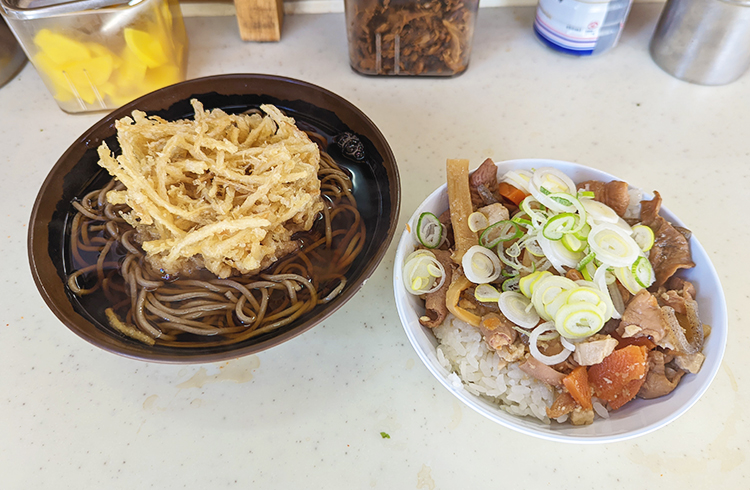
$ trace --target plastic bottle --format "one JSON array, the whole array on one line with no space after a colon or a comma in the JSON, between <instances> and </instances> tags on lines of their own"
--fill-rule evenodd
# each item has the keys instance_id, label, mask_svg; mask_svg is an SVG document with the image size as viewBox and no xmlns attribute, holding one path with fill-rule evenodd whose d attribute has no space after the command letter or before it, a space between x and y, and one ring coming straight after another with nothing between
<instances>
[{"instance_id":1,"label":"plastic bottle","mask_svg":"<svg viewBox=\"0 0 750 490\"><path fill-rule=\"evenodd\" d=\"M604 0L584 2L579 0L539 0L534 25L534 30L538 38L547 46L558 51L575 56L586 56L603 54L615 46L619 38L633 0Z\"/></svg>"}]
</instances>

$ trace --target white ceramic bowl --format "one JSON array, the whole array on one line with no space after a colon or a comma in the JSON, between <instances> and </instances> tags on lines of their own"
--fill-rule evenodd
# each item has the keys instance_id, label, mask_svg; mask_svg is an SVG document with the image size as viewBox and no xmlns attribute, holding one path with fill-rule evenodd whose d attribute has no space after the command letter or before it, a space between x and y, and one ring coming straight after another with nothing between
<instances>
[{"instance_id":1,"label":"white ceramic bowl","mask_svg":"<svg viewBox=\"0 0 750 490\"><path fill-rule=\"evenodd\" d=\"M497 423L522 433L550 440L583 444L613 442L633 438L653 431L671 422L687 411L707 389L718 371L724 352L727 339L727 319L725 298L718 276L705 250L694 236L690 240L692 258L696 265L693 269L680 271L679 275L695 284L701 321L713 327L703 349L706 359L699 373L684 376L678 387L670 395L652 400L637 399L611 414L608 419L597 418L592 425L576 426L555 423L548 425L530 417L520 417L509 414L488 401L467 391L462 387L455 387L447 379L449 372L441 366L436 357L437 340L429 329L420 325L418 319L424 312L423 301L407 292L402 282L402 267L405 257L414 250L416 242L410 232L422 212L429 211L438 216L448 208L446 185L442 185L422 202L411 217L408 228L403 231L396 253L394 269L394 293L399 316L410 341L422 361L439 382L464 404ZM593 179L604 181L617 180L613 175L573 163L541 159L524 159L501 162L497 164L501 170L538 168L548 166L558 168L577 182ZM682 226L682 222L663 205L660 214L673 223ZM644 192L644 199L653 197Z\"/></svg>"}]
</instances>

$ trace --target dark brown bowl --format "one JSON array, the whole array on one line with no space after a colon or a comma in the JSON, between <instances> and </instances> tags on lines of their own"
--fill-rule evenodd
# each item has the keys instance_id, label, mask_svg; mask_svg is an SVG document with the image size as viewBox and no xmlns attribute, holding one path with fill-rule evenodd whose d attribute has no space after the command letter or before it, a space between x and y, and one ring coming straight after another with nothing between
<instances>
[{"instance_id":1,"label":"dark brown bowl","mask_svg":"<svg viewBox=\"0 0 750 490\"><path fill-rule=\"evenodd\" d=\"M349 102L329 91L303 81L268 75L237 74L208 77L183 82L146 95L110 113L78 138L56 163L41 187L31 215L28 242L29 259L34 280L47 305L64 324L83 339L108 351L131 358L168 363L194 363L219 361L256 353L282 343L308 330L333 313L355 294L380 263L394 235L400 207L400 184L398 170L392 151L382 134L369 118ZM219 108L231 113L238 113L265 103L274 104L302 125L314 129L331 139L344 132L355 133L364 144L365 158L359 161L345 156L336 144L331 143L328 150L332 157L353 174L354 192L366 229L366 244L347 274L347 285L341 294L329 303L320 305L293 323L263 336L233 345L205 348L180 348L146 345L126 337L109 327L98 308L86 307L66 286L69 263L67 247L68 223L72 200L83 195L88 187L101 185L110 176L98 166L97 148L103 140L112 148L117 148L114 122L137 109L170 120L192 117L191 98L199 99L206 109Z\"/></svg>"}]
</instances>

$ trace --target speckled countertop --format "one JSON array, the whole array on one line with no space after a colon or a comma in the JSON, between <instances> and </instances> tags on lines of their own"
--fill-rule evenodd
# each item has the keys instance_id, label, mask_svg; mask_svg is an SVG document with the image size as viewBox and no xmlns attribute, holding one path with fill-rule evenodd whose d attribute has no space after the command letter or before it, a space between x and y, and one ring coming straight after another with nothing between
<instances>
[{"instance_id":1,"label":"speckled countertop","mask_svg":"<svg viewBox=\"0 0 750 490\"><path fill-rule=\"evenodd\" d=\"M539 45L531 33L534 8L481 9L471 65L465 74L452 80L365 78L349 70L343 14L287 16L282 42L275 44L241 43L234 17L189 19L190 77L237 72L269 73L303 79L330 89L357 105L382 129L398 160L404 190L401 223L430 191L443 182L446 157L469 157L474 168L485 158L545 157L572 161L603 169L648 190L659 189L669 207L696 233L711 256L725 288L731 338L721 370L705 396L681 418L659 431L630 441L607 445L578 447L532 439L499 426L462 406L431 377L410 346L397 316L390 283L395 242L376 273L352 301L318 327L270 351L220 364L177 366L136 362L94 348L65 328L46 307L32 282L26 255L27 220L38 189L52 165L74 139L102 115L69 116L59 110L30 65L0 91L0 197L2 201L0 255L0 487L4 490L103 488L455 489L484 488L719 488L750 488L750 439L748 378L750 341L747 333L750 263L744 257L750 238L746 216L750 161L750 77L723 87L699 87L670 78L651 61L646 48L662 5L637 4L618 47L601 58L581 60L560 56Z\"/></svg>"}]
</instances>

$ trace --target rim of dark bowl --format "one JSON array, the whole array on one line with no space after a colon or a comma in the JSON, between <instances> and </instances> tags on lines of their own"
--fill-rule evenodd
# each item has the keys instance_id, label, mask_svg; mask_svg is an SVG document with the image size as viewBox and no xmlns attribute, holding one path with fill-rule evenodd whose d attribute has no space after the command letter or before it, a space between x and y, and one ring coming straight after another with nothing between
<instances>
[{"instance_id":1,"label":"rim of dark bowl","mask_svg":"<svg viewBox=\"0 0 750 490\"><path fill-rule=\"evenodd\" d=\"M372 121L353 104L333 92L308 82L286 77L262 74L227 74L189 80L147 94L109 113L77 138L53 166L39 190L31 213L27 245L32 276L43 299L59 320L78 336L90 343L112 353L138 360L181 364L223 361L261 352L296 337L322 322L356 294L380 264L395 234L400 208L400 179L394 155L384 136ZM189 349L181 348L154 348L107 330L86 317L76 309L53 257L57 250L62 261L62 247L50 243L50 227L54 225L52 218L59 205L69 206L69 202L62 202L66 178L90 150L95 151L102 141L115 135L114 122L138 109L151 114L168 111L178 104L189 104L189 99L203 95L234 100L245 97L277 100L317 110L327 114L364 140L367 148L375 150L379 161L367 162L384 180L376 192L387 216L379 214L373 229L379 233L372 241L368 236L364 262L349 280L343 292L324 307L317 306L310 315L269 337L218 348ZM229 103L223 109L227 110L233 104ZM370 223L366 223L370 235Z\"/></svg>"}]
</instances>

